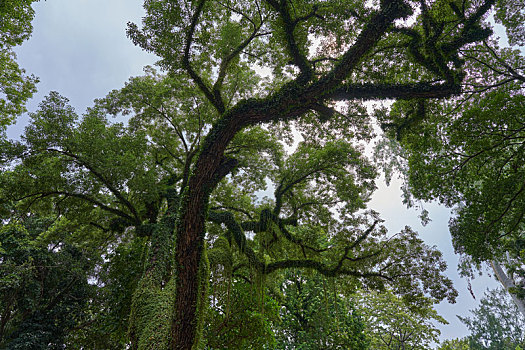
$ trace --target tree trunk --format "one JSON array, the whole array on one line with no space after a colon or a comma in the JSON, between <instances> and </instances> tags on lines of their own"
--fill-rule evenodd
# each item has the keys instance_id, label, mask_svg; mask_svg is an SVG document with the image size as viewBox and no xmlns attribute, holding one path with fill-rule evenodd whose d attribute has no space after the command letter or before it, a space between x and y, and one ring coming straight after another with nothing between
<instances>
[{"instance_id":1,"label":"tree trunk","mask_svg":"<svg viewBox=\"0 0 525 350\"><path fill-rule=\"evenodd\" d=\"M505 272L501 266L496 260L492 260L491 263L495 274L498 279L510 295L522 315L525 316L525 301L521 299L515 294L509 291L510 288L515 288L516 286L513 280L507 276Z\"/></svg>"},{"instance_id":2,"label":"tree trunk","mask_svg":"<svg viewBox=\"0 0 525 350\"><path fill-rule=\"evenodd\" d=\"M226 176L238 163L234 160L223 157L226 146L241 128L240 124L236 123L230 119L229 127L222 127L211 131L207 137L201 153L195 165L193 174L181 198L179 222L176 231L175 267L176 271L176 292L173 317L171 328L171 349L188 350L197 348L202 320L202 316L208 282L207 265L204 249L205 229L205 223L208 207L209 196L220 180Z\"/></svg>"},{"instance_id":3,"label":"tree trunk","mask_svg":"<svg viewBox=\"0 0 525 350\"><path fill-rule=\"evenodd\" d=\"M204 210L202 210L194 221L182 226L177 233L176 254L176 267L177 271L175 304L174 307L174 317L171 328L171 333L172 349L192 349L197 343L199 323L200 323L199 314L203 310L198 310L198 297L202 293L203 281L201 281L203 276L199 276L202 255L204 243L204 225L199 222L200 216L204 216ZM183 227L189 228L184 231Z\"/></svg>"},{"instance_id":4,"label":"tree trunk","mask_svg":"<svg viewBox=\"0 0 525 350\"><path fill-rule=\"evenodd\" d=\"M133 296L128 332L130 338L132 350L169 350L169 343L170 329L173 306L174 280L170 273L171 259L170 259L173 243L173 226L167 222L171 220L166 216L154 229L151 239L151 246L149 251L144 273L138 284Z\"/></svg>"}]
</instances>

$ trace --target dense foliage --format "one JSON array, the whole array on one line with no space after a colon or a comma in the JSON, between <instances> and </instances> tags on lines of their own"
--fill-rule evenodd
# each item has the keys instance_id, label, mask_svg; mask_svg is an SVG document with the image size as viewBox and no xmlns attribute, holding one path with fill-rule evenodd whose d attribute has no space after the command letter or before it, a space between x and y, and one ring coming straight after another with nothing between
<instances>
[{"instance_id":1,"label":"dense foliage","mask_svg":"<svg viewBox=\"0 0 525 350\"><path fill-rule=\"evenodd\" d=\"M473 317L460 317L460 319L468 327L470 334L467 338L469 343L470 349L517 349L525 347L525 318L519 312L516 306L509 297L504 289L488 291L481 301L479 307L471 311Z\"/></svg>"},{"instance_id":2,"label":"dense foliage","mask_svg":"<svg viewBox=\"0 0 525 350\"><path fill-rule=\"evenodd\" d=\"M67 336L82 320L93 291L88 282L89 261L81 249L63 242L52 243L47 240L47 234L58 227L53 219L25 218L22 223L13 222L0 228L0 297L0 347L12 349L62 349Z\"/></svg>"},{"instance_id":3,"label":"dense foliage","mask_svg":"<svg viewBox=\"0 0 525 350\"><path fill-rule=\"evenodd\" d=\"M35 84L38 80L33 76L26 76L24 70L18 66L13 48L19 45L31 35L32 29L31 22L34 16L34 11L31 6L32 3L39 0L3 0L0 4L0 132L3 132L5 127L14 121L15 117L26 111L25 106L25 102L32 96L35 91Z\"/></svg>"},{"instance_id":4,"label":"dense foliage","mask_svg":"<svg viewBox=\"0 0 525 350\"><path fill-rule=\"evenodd\" d=\"M372 339L370 349L415 349L429 349L433 342L437 342L440 332L434 323L438 322L443 324L447 323L432 307L432 300L425 298L419 298L415 301L413 296L408 296L404 299L393 294L389 291L381 293L372 292L362 293L359 302L360 307L365 319L371 339Z\"/></svg>"},{"instance_id":5,"label":"dense foliage","mask_svg":"<svg viewBox=\"0 0 525 350\"><path fill-rule=\"evenodd\" d=\"M368 349L369 341L365 333L365 325L351 298L340 295L334 279L328 279L316 274L312 276L290 272L282 285L281 290L284 299L282 303L281 314L281 321L276 331L278 340L276 349Z\"/></svg>"}]
</instances>

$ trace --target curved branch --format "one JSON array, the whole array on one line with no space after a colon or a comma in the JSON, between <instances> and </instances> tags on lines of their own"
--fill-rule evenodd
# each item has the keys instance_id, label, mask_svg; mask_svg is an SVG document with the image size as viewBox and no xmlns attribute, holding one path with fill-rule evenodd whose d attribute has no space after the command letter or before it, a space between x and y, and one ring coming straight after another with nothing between
<instances>
[{"instance_id":1,"label":"curved branch","mask_svg":"<svg viewBox=\"0 0 525 350\"><path fill-rule=\"evenodd\" d=\"M295 28L301 19L292 20L288 8L286 0L279 3L278 5L276 1L269 2L270 4L280 15L284 25L285 36L289 52L294 64L302 71L297 79L298 82L305 83L309 81L312 77L313 73L312 67L306 57L301 51L296 41L294 33ZM314 15L317 8L314 6Z\"/></svg>"},{"instance_id":2,"label":"curved branch","mask_svg":"<svg viewBox=\"0 0 525 350\"><path fill-rule=\"evenodd\" d=\"M258 25L250 18L240 11L234 9L227 6L228 8L237 13L248 19L248 21L252 24L253 28L251 35L242 42L225 57L221 62L217 79L213 87L213 92L215 99L221 102L224 108L224 102L223 102L220 90L226 76L226 72L230 64L234 59L236 57L243 52L243 51L255 38L269 34L267 33L258 33L264 22L264 19L261 18L261 23Z\"/></svg>"},{"instance_id":3,"label":"curved branch","mask_svg":"<svg viewBox=\"0 0 525 350\"><path fill-rule=\"evenodd\" d=\"M183 66L194 81L207 98L217 110L221 114L226 110L221 100L217 101L214 95L207 86L203 80L192 67L190 61L190 51L193 40L194 33L204 6L206 1L207 0L200 0L194 13L192 17L191 23L186 38L186 43L184 53L182 60Z\"/></svg>"},{"instance_id":4,"label":"curved branch","mask_svg":"<svg viewBox=\"0 0 525 350\"><path fill-rule=\"evenodd\" d=\"M350 275L360 277L370 277L374 276L390 279L379 272L362 272L343 267L344 260L348 260L354 262L377 256L381 251L372 252L373 253L355 258L348 257L348 253L370 235L379 221L377 220L359 237L350 245L344 248L344 252L341 257L335 265L331 266L315 260L309 259L291 259L274 262L267 265L262 261L257 258L255 251L246 245L246 238L244 232L244 227L237 222L231 212L218 212L210 211L208 218L213 222L226 225L227 229L231 232L240 251L244 253L252 265L256 267L262 273L269 273L286 268L308 268L317 270L320 273L327 276ZM319 249L308 246L292 236L288 233L281 222L279 226L288 240L298 245L304 249L308 249L320 253L330 249ZM265 222L263 217L260 222L249 225L252 231L257 232L261 232L268 229L267 220L272 220L271 212L268 210L265 214L270 215ZM260 217L264 216L262 212Z\"/></svg>"}]
</instances>

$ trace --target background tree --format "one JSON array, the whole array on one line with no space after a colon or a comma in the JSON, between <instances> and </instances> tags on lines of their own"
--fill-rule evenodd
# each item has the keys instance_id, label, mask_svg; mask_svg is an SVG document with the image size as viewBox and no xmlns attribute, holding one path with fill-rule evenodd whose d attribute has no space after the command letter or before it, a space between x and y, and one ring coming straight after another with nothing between
<instances>
[{"instance_id":1,"label":"background tree","mask_svg":"<svg viewBox=\"0 0 525 350\"><path fill-rule=\"evenodd\" d=\"M26 111L25 106L25 102L30 98L36 90L34 85L39 81L33 76L25 76L25 71L19 67L15 60L16 56L13 51L13 47L18 46L31 35L32 29L31 22L34 16L34 11L30 5L39 0L4 0L0 5L0 132L3 132L5 127L13 122L15 117Z\"/></svg>"},{"instance_id":2,"label":"background tree","mask_svg":"<svg viewBox=\"0 0 525 350\"><path fill-rule=\"evenodd\" d=\"M487 263L503 286L508 290L521 313L525 315L523 252L525 201L523 184L525 177L523 156L524 152L523 88L525 81L523 54L517 46L499 47L495 39L487 39L480 43L459 49L459 56L465 63L467 75L463 81L463 93L443 103L403 102L396 103L390 113L377 113L384 127L401 146L385 147L397 155L394 162L386 161L385 166L388 171L396 164L401 166L401 172L406 175L406 199L409 204L414 200L436 200L454 209L454 215L449 224L456 252L462 254L462 262L460 267L465 275L473 277L473 270L480 269L483 263ZM501 1L496 4L496 19L505 25L511 46L523 44L523 4L518 1Z\"/></svg>"},{"instance_id":3,"label":"background tree","mask_svg":"<svg viewBox=\"0 0 525 350\"><path fill-rule=\"evenodd\" d=\"M419 298L415 301L412 296L407 296L406 300L393 294L389 291L385 291L380 293L363 291L358 295L359 301L359 311L363 314L367 332L371 338L371 348L376 349L428 349L433 342L437 342L440 332L433 323L436 321L445 324L446 322L433 308L433 300L426 298Z\"/></svg>"},{"instance_id":4,"label":"background tree","mask_svg":"<svg viewBox=\"0 0 525 350\"><path fill-rule=\"evenodd\" d=\"M525 346L525 336L524 332L525 326L524 317L519 313L515 304L513 304L505 290L502 288L496 290L488 291L480 303L479 307L471 311L473 317L459 317L462 322L468 327L470 334L468 337L469 344L471 349L513 349Z\"/></svg>"},{"instance_id":5,"label":"background tree","mask_svg":"<svg viewBox=\"0 0 525 350\"><path fill-rule=\"evenodd\" d=\"M288 271L284 283L280 286L283 300L280 314L281 322L275 326L277 339L276 349L368 349L369 341L365 331L365 325L360 315L355 308L352 299L348 297L343 297L336 284L334 279L328 279L316 273L310 274L305 274L295 271Z\"/></svg>"},{"instance_id":6,"label":"background tree","mask_svg":"<svg viewBox=\"0 0 525 350\"><path fill-rule=\"evenodd\" d=\"M407 170L408 196L424 200L438 199L441 203L454 208L454 215L449 224L456 252L463 255L463 272L472 277L471 269L484 262L490 264L495 274L506 289L510 291L521 312L525 315L523 256L525 201L523 182L525 178L524 159L524 133L522 84L525 80L510 77L501 81L487 82L475 101L468 93L458 100L445 104L425 104L424 110L428 115L412 126L409 131L397 133L403 149L397 154L406 159ZM417 107L412 103L395 105L391 115L396 120L394 124L416 112ZM518 65L524 59L514 51L511 56Z\"/></svg>"},{"instance_id":7,"label":"background tree","mask_svg":"<svg viewBox=\"0 0 525 350\"><path fill-rule=\"evenodd\" d=\"M446 340L442 342L438 348L440 350L468 350L470 349L468 339L462 338L464 339L458 339Z\"/></svg>"}]
</instances>

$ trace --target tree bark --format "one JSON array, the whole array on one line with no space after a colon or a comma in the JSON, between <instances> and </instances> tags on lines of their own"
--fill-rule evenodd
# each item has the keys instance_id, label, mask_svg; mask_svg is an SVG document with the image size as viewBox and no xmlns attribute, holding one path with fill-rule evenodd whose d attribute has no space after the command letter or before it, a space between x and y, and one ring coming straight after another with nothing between
<instances>
[{"instance_id":1,"label":"tree bark","mask_svg":"<svg viewBox=\"0 0 525 350\"><path fill-rule=\"evenodd\" d=\"M521 299L515 294L509 291L510 288L515 288L516 286L513 280L509 277L507 275L504 270L501 266L499 262L495 260L492 260L491 263L495 274L497 278L504 287L508 293L509 293L520 312L525 317L525 301Z\"/></svg>"},{"instance_id":2,"label":"tree bark","mask_svg":"<svg viewBox=\"0 0 525 350\"><path fill-rule=\"evenodd\" d=\"M223 158L226 147L241 127L230 123L231 128L223 128L216 133L212 131L207 138L203 149L196 163L193 174L181 199L181 209L177 232L175 260L176 266L176 291L174 316L171 329L171 349L194 349L198 343L198 331L201 321L199 315L199 297L203 297L202 292L206 282L202 266L205 232L205 221L207 214L209 196L217 184L237 163L233 160Z\"/></svg>"}]
</instances>

